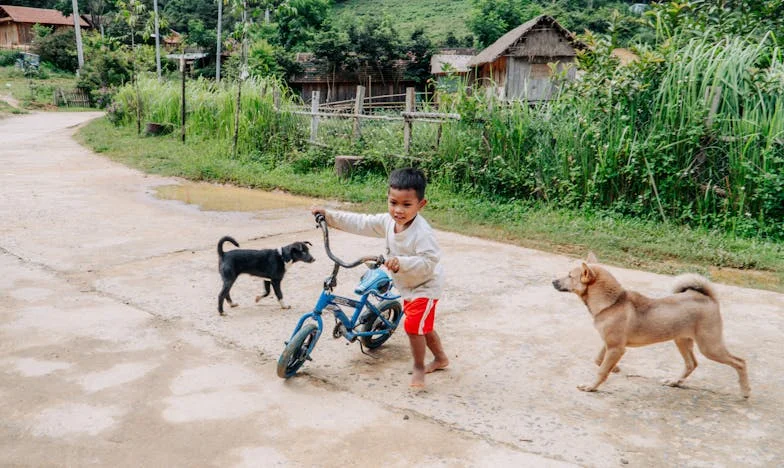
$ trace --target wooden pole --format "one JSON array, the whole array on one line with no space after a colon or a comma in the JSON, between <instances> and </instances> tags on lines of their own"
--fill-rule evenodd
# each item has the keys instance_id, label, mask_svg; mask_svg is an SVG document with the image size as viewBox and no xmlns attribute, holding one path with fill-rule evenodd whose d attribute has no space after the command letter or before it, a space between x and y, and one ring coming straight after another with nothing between
<instances>
[{"instance_id":1,"label":"wooden pole","mask_svg":"<svg viewBox=\"0 0 784 468\"><path fill-rule=\"evenodd\" d=\"M363 112L363 108L365 95L365 87L358 85L357 88L355 102L354 112L356 116L354 122L353 133L354 139L358 139L361 137L360 120L359 114L360 116Z\"/></svg>"},{"instance_id":2,"label":"wooden pole","mask_svg":"<svg viewBox=\"0 0 784 468\"><path fill-rule=\"evenodd\" d=\"M412 135L412 118L404 116L404 153L409 155ZM413 112L415 105L415 88L409 86L406 90L405 112Z\"/></svg>"},{"instance_id":3,"label":"wooden pole","mask_svg":"<svg viewBox=\"0 0 784 468\"><path fill-rule=\"evenodd\" d=\"M274 89L273 87L273 103L275 110L279 110L280 109L281 99L281 94L279 88L275 87Z\"/></svg>"},{"instance_id":4,"label":"wooden pole","mask_svg":"<svg viewBox=\"0 0 784 468\"><path fill-rule=\"evenodd\" d=\"M160 50L159 25L158 4L157 0L153 0L154 14L155 45L156 67L157 77L160 82L162 77Z\"/></svg>"},{"instance_id":5,"label":"wooden pole","mask_svg":"<svg viewBox=\"0 0 784 468\"><path fill-rule=\"evenodd\" d=\"M708 115L705 121L706 128L712 128L713 120L718 110L719 105L721 101L722 87L708 86L705 91L705 101L711 100L711 104L710 106Z\"/></svg>"},{"instance_id":6,"label":"wooden pole","mask_svg":"<svg viewBox=\"0 0 784 468\"><path fill-rule=\"evenodd\" d=\"M215 77L216 83L219 83L221 78L221 53L222 31L222 6L223 0L218 0L217 30L216 33L217 36L216 41L216 73Z\"/></svg>"},{"instance_id":7,"label":"wooden pole","mask_svg":"<svg viewBox=\"0 0 784 468\"><path fill-rule=\"evenodd\" d=\"M496 94L496 87L494 86L488 86L486 89L485 94L486 92L487 109L488 113L492 113Z\"/></svg>"},{"instance_id":8,"label":"wooden pole","mask_svg":"<svg viewBox=\"0 0 784 468\"><path fill-rule=\"evenodd\" d=\"M186 131L185 132L186 120L186 103L185 99L186 95L185 90L186 89L185 85L186 81L185 76L185 59L183 55L180 59L181 81L181 139L183 143L185 143Z\"/></svg>"},{"instance_id":9,"label":"wooden pole","mask_svg":"<svg viewBox=\"0 0 784 468\"><path fill-rule=\"evenodd\" d=\"M313 142L317 141L318 128L319 120L318 112L320 95L320 91L312 91L311 114L311 128L310 141Z\"/></svg>"}]
</instances>

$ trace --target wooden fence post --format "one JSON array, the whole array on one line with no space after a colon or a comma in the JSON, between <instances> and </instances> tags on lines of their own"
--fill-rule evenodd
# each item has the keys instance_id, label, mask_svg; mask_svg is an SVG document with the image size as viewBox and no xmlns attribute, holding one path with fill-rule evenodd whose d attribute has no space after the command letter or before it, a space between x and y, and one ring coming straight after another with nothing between
<instances>
[{"instance_id":1,"label":"wooden fence post","mask_svg":"<svg viewBox=\"0 0 784 468\"><path fill-rule=\"evenodd\" d=\"M706 103L709 99L711 102L708 115L705 121L705 124L708 129L712 127L713 120L718 110L721 98L722 92L722 87L718 86L708 86L705 91L705 98Z\"/></svg>"},{"instance_id":2,"label":"wooden fence post","mask_svg":"<svg viewBox=\"0 0 784 468\"><path fill-rule=\"evenodd\" d=\"M318 127L319 121L318 112L320 95L320 91L312 91L311 114L311 125L310 142L315 143L317 142Z\"/></svg>"},{"instance_id":3,"label":"wooden fence post","mask_svg":"<svg viewBox=\"0 0 784 468\"><path fill-rule=\"evenodd\" d=\"M275 87L273 89L273 105L276 111L280 109L281 94L279 88Z\"/></svg>"},{"instance_id":4,"label":"wooden fence post","mask_svg":"<svg viewBox=\"0 0 784 468\"><path fill-rule=\"evenodd\" d=\"M404 153L409 155L412 135L412 119L406 115L404 118ZM406 90L405 113L413 112L415 108L415 89L409 86Z\"/></svg>"},{"instance_id":5,"label":"wooden fence post","mask_svg":"<svg viewBox=\"0 0 784 468\"><path fill-rule=\"evenodd\" d=\"M485 91L487 103L487 109L488 113L492 113L494 105L496 94L496 86L488 86Z\"/></svg>"},{"instance_id":6,"label":"wooden fence post","mask_svg":"<svg viewBox=\"0 0 784 468\"><path fill-rule=\"evenodd\" d=\"M358 84L356 93L354 110L355 118L353 132L354 139L359 139L361 136L360 123L360 119L359 115L363 114L363 109L365 94L365 87Z\"/></svg>"}]
</instances>

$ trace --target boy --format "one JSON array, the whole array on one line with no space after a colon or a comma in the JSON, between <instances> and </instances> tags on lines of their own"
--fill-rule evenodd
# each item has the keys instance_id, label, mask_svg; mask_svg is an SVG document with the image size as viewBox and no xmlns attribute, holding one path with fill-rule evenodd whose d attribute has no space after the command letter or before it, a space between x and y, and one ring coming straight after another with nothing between
<instances>
[{"instance_id":1,"label":"boy","mask_svg":"<svg viewBox=\"0 0 784 468\"><path fill-rule=\"evenodd\" d=\"M440 249L435 239L433 230L419 212L427 203L425 196L426 178L420 170L412 168L397 169L390 174L388 192L388 213L367 215L327 210L322 207L312 207L313 215L320 213L324 215L328 225L347 232L374 237L385 237L387 246L387 259L385 264L402 296L405 316L404 328L409 337L414 363L410 387L424 388L425 374L448 367L449 362L438 335L433 328L436 306L442 291L443 276L440 261ZM434 354L434 360L425 367L424 361L427 348Z\"/></svg>"}]
</instances>

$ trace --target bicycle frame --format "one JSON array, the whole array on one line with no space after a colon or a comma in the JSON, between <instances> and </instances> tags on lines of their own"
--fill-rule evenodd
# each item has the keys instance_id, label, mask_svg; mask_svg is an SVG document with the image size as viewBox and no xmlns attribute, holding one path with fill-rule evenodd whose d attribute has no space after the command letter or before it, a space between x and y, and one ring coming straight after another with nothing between
<instances>
[{"instance_id":1,"label":"bicycle frame","mask_svg":"<svg viewBox=\"0 0 784 468\"><path fill-rule=\"evenodd\" d=\"M322 292L313 311L305 314L300 318L292 334L290 340L298 332L306 321L312 318L316 323L319 330L313 342L314 346L323 331L323 324L322 315L324 310L329 310L345 329L343 335L350 343L360 337L365 336L388 335L396 328L402 314L394 324L381 315L376 305L369 301L370 295L380 300L394 300L401 297L398 295L366 293L357 300L333 294L329 289L325 288ZM355 332L354 328L360 324L359 319L364 309L367 309L384 322L388 328L380 331ZM341 310L340 305L352 307L355 309L350 318Z\"/></svg>"}]
</instances>

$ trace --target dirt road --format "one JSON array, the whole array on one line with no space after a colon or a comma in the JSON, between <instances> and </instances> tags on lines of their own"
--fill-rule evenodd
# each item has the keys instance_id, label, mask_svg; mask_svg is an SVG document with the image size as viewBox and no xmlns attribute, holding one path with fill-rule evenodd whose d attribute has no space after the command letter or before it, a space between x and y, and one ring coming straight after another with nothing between
<instances>
[{"instance_id":1,"label":"dirt road","mask_svg":"<svg viewBox=\"0 0 784 468\"><path fill-rule=\"evenodd\" d=\"M588 394L575 389L595 376L592 359L601 344L585 309L575 296L556 292L549 282L575 264L573 259L439 231L448 279L437 325L451 359L450 369L429 376L426 392L408 390L410 359L405 335L398 333L373 358L325 334L301 375L284 382L275 376L275 362L299 315L311 307L331 266L309 213L301 206L255 212L202 211L198 206L155 198L155 188L182 182L143 174L97 156L70 139L75 126L97 115L85 113L39 113L0 120L0 390L0 466L359 466L620 466L678 465L683 466L780 466L784 458L781 430L784 425L784 295L720 285L728 348L748 361L753 398L741 400L734 370L702 358L686 389L663 387L658 381L679 374L682 364L674 344L663 344L629 351L621 362L622 372L611 377L598 393ZM274 298L253 303L260 282L244 276L231 293L241 305L220 318L215 311L218 289L216 240L227 233L249 248L277 247L299 239L313 242L317 263L292 266L282 286L292 310L281 310ZM611 267L625 285L655 296L667 293L670 277ZM382 252L379 240L332 232L333 251L346 257ZM338 291L349 295L360 270L342 274Z\"/></svg>"}]
</instances>

